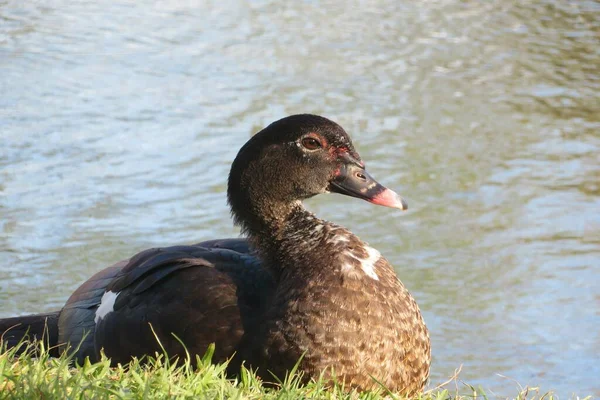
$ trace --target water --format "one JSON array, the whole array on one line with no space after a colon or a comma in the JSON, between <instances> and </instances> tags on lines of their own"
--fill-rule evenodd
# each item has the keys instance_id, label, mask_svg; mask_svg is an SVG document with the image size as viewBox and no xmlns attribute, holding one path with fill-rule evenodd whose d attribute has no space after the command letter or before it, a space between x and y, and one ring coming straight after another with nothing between
<instances>
[{"instance_id":1,"label":"water","mask_svg":"<svg viewBox=\"0 0 600 400\"><path fill-rule=\"evenodd\" d=\"M345 225L386 255L419 302L433 337L432 386L446 379L462 363L461 380L505 396L517 395L517 383L554 390L562 397L600 395L600 71L600 4L594 1L480 2L443 1L306 1L283 5L275 1L239 2L168 1L160 2L24 1L0 0L0 316L56 310L82 281L101 268L150 246L184 243L238 234L230 221L224 193L229 165L241 145L255 132L275 119L297 112L315 112L335 119L349 131L373 175L408 198L410 209L406 214L335 195L312 199L307 206L323 217Z\"/></svg>"}]
</instances>

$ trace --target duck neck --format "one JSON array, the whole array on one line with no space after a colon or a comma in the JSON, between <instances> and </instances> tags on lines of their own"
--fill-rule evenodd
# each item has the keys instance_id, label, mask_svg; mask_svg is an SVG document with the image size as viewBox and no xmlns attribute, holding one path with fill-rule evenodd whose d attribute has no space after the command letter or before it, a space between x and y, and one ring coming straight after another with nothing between
<instances>
[{"instance_id":1,"label":"duck neck","mask_svg":"<svg viewBox=\"0 0 600 400\"><path fill-rule=\"evenodd\" d=\"M245 229L251 242L258 251L263 260L276 277L280 277L283 271L291 266L295 269L308 267L301 264L303 259L302 254L306 254L319 245L314 234L319 231L325 222L319 219L303 207L301 202L297 201L284 206L276 207L273 213L269 212L263 213L259 223L255 223ZM283 209L287 212L282 213Z\"/></svg>"}]
</instances>

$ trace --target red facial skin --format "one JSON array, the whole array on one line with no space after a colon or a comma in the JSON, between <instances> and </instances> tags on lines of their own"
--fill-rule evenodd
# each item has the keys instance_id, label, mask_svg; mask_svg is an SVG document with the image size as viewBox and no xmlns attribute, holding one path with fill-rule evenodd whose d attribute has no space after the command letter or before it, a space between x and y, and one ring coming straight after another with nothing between
<instances>
[{"instance_id":1,"label":"red facial skin","mask_svg":"<svg viewBox=\"0 0 600 400\"><path fill-rule=\"evenodd\" d=\"M406 202L395 192L382 186L375 181L372 181L371 186L360 189L364 196L354 196L360 197L374 204L404 210L407 208ZM317 133L311 132L306 136L314 139L318 141L323 149L327 150L329 155L332 160L336 160L346 158L359 165L364 169L365 165L357 153L352 151L347 146L329 146L328 141L324 137ZM332 179L340 176L342 172L342 164L334 171ZM367 195L367 191L377 185L381 191Z\"/></svg>"}]
</instances>

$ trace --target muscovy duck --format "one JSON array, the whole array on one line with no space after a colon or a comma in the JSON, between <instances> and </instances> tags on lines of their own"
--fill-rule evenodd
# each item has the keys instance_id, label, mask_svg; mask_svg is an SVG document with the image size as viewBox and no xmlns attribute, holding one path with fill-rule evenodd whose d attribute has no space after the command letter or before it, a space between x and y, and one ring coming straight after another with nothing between
<instances>
[{"instance_id":1,"label":"muscovy duck","mask_svg":"<svg viewBox=\"0 0 600 400\"><path fill-rule=\"evenodd\" d=\"M289 116L273 123L252 137L242 148L233 162L228 181L228 200L234 220L247 238L214 240L191 245L149 249L99 272L76 290L61 311L0 320L0 331L10 347L28 331L31 336L39 338L47 325L49 345L57 345L56 353L79 347L75 356L80 361L86 357L97 361L101 349L116 363L125 363L133 357L161 352L156 336L171 357L186 355L180 340L190 353L202 355L211 343L215 343L214 362L230 359L229 370L234 375L243 363L256 369L262 378L272 382L272 374L282 378L298 361L305 380L319 377L323 371L352 389L369 390L382 384L391 390L409 395L421 391L428 378L431 358L429 335L416 302L398 278L389 262L378 252L345 228L318 218L303 207L301 201L321 193L336 192L385 206L406 209L406 204L400 196L376 182L367 172L347 133L335 122L320 116L305 114Z\"/></svg>"}]
</instances>

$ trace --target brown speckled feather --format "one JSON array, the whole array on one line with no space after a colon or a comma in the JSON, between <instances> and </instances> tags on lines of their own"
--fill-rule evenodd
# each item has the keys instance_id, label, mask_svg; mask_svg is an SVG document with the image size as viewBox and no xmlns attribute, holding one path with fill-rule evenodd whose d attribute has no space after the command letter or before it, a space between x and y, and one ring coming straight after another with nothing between
<instances>
[{"instance_id":1,"label":"brown speckled feather","mask_svg":"<svg viewBox=\"0 0 600 400\"><path fill-rule=\"evenodd\" d=\"M420 392L428 379L430 362L430 342L428 332L415 301L398 278L386 259L374 253L373 271L363 272L359 259L368 259L368 245L344 228L315 218L302 209L290 224L296 233L299 229L307 233L304 243L298 244L293 234L278 244L279 256L286 264L278 264L276 268L283 268L272 306L265 317L265 325L243 356L260 367L259 371L265 379L271 380L270 371L281 377L304 355L300 368L305 374L305 379L318 378L321 371L328 370L348 386L363 390L379 387L377 381L394 391L410 394Z\"/></svg>"}]
</instances>

